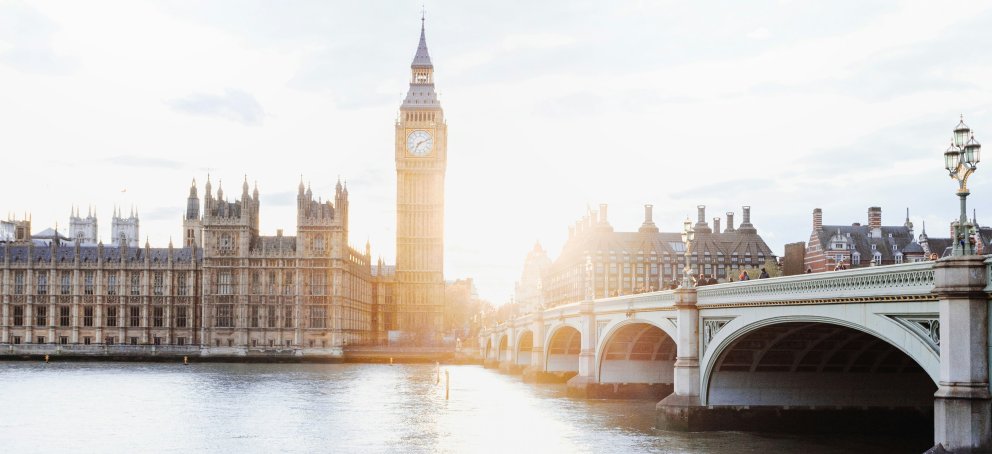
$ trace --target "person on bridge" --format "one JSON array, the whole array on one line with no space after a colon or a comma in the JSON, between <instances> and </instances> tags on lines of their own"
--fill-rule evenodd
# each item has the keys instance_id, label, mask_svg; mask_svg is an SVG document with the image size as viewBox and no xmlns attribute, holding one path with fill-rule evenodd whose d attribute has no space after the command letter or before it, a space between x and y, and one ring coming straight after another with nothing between
<instances>
[{"instance_id":1,"label":"person on bridge","mask_svg":"<svg viewBox=\"0 0 992 454\"><path fill-rule=\"evenodd\" d=\"M739 280L742 281L750 280L750 278L746 271L742 270L739 276Z\"/></svg>"},{"instance_id":2,"label":"person on bridge","mask_svg":"<svg viewBox=\"0 0 992 454\"><path fill-rule=\"evenodd\" d=\"M759 279L763 279L771 277L770 276L767 272L765 268L761 268L761 272L759 276Z\"/></svg>"}]
</instances>

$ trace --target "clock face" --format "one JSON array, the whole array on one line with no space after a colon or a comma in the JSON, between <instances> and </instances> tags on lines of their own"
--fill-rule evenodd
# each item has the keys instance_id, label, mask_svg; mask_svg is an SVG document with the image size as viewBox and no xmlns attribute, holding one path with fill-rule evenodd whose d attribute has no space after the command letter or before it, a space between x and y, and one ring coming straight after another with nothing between
<instances>
[{"instance_id":1,"label":"clock face","mask_svg":"<svg viewBox=\"0 0 992 454\"><path fill-rule=\"evenodd\" d=\"M430 153L433 148L433 139L430 133L424 130L416 130L409 133L406 146L409 153L418 156L424 156Z\"/></svg>"}]
</instances>

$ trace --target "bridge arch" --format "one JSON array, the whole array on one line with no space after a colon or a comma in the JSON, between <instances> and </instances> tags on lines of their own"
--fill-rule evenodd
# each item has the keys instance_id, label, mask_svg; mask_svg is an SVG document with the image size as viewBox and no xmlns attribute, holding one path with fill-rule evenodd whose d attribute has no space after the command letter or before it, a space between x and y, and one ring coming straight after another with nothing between
<instances>
[{"instance_id":1,"label":"bridge arch","mask_svg":"<svg viewBox=\"0 0 992 454\"><path fill-rule=\"evenodd\" d=\"M509 361L510 357L510 352L508 346L508 335L504 333L499 336L499 340L497 342L496 356L496 360L501 363Z\"/></svg>"},{"instance_id":2,"label":"bridge arch","mask_svg":"<svg viewBox=\"0 0 992 454\"><path fill-rule=\"evenodd\" d=\"M657 323L643 319L627 319L616 323L607 330L598 346L597 358L597 382L601 384L619 383L656 384L672 385L674 381L674 364L676 357L676 344L671 334ZM664 390L655 392L663 393L672 391L668 385Z\"/></svg>"},{"instance_id":3,"label":"bridge arch","mask_svg":"<svg viewBox=\"0 0 992 454\"><path fill-rule=\"evenodd\" d=\"M554 327L549 331L546 343L545 360L545 372L579 372L579 356L581 348L581 334L579 329L569 324L564 323Z\"/></svg>"},{"instance_id":4,"label":"bridge arch","mask_svg":"<svg viewBox=\"0 0 992 454\"><path fill-rule=\"evenodd\" d=\"M516 345L516 365L525 367L531 365L531 353L533 346L533 333L529 330L524 330L518 333Z\"/></svg>"},{"instance_id":5,"label":"bridge arch","mask_svg":"<svg viewBox=\"0 0 992 454\"><path fill-rule=\"evenodd\" d=\"M701 387L701 401L706 405L790 406L809 407L932 407L936 381L927 367L930 358L918 352L930 350L923 345L914 345L904 335L899 342L860 323L831 317L809 317L784 316L726 325L712 340L705 353Z\"/></svg>"},{"instance_id":6,"label":"bridge arch","mask_svg":"<svg viewBox=\"0 0 992 454\"><path fill-rule=\"evenodd\" d=\"M492 336L487 336L485 340L484 350L484 354L483 359L495 359L493 349Z\"/></svg>"}]
</instances>

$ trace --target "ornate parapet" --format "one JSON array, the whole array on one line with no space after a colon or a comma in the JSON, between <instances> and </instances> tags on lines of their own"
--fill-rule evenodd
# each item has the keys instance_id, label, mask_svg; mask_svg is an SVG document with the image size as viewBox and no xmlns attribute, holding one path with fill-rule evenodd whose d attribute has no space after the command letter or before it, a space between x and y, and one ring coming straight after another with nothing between
<instances>
[{"instance_id":1,"label":"ornate parapet","mask_svg":"<svg viewBox=\"0 0 992 454\"><path fill-rule=\"evenodd\" d=\"M878 299L882 297L891 297L895 299L931 299L934 285L934 262L918 262L914 263L862 268L851 270L811 274L720 284L698 288L698 306L748 305L759 305L775 302L806 301L811 302L855 302L863 298Z\"/></svg>"}]
</instances>

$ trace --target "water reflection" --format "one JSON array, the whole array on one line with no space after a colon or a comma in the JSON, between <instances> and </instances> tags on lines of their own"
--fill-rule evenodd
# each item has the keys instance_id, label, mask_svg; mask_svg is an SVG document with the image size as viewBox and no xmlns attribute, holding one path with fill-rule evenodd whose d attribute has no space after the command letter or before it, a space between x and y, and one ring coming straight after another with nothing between
<instances>
[{"instance_id":1,"label":"water reflection","mask_svg":"<svg viewBox=\"0 0 992 454\"><path fill-rule=\"evenodd\" d=\"M39 363L0 363L0 431L6 452L98 451L105 452L439 452L703 452L725 453L781 451L830 452L870 451L921 452L927 441L790 437L727 432L690 434L653 431L654 402L638 401L589 401L566 398L560 385L534 385L475 366L450 366L451 400L444 400L444 379L437 385L434 365L191 364L81 363L53 363L46 365Z\"/></svg>"}]
</instances>

